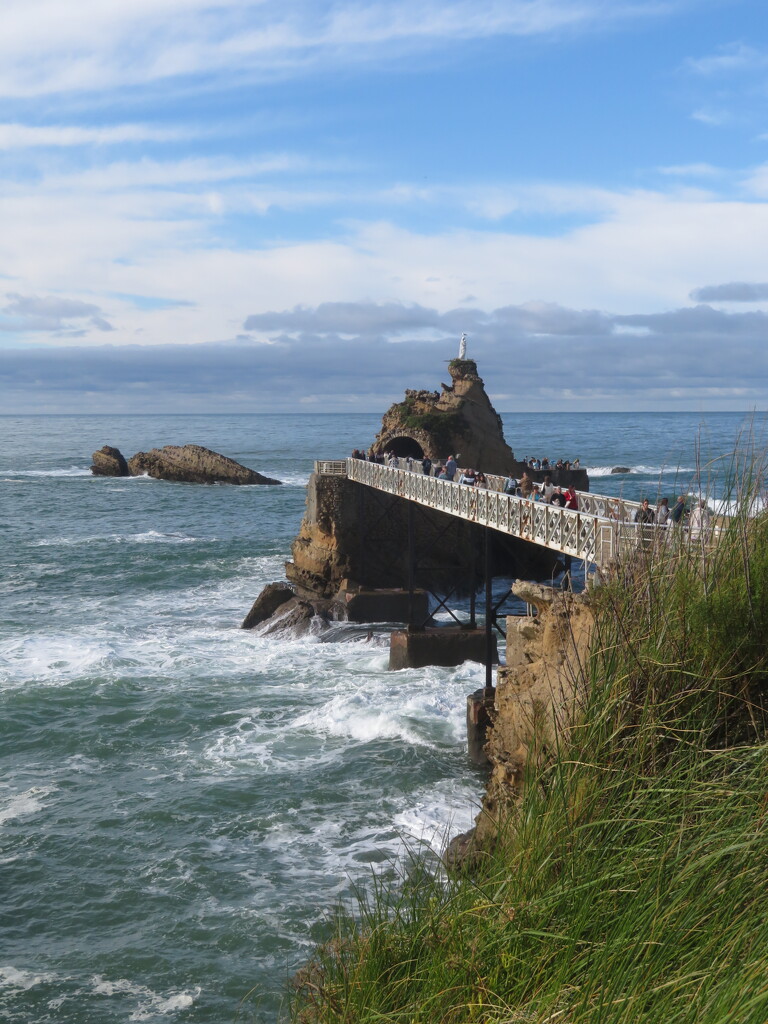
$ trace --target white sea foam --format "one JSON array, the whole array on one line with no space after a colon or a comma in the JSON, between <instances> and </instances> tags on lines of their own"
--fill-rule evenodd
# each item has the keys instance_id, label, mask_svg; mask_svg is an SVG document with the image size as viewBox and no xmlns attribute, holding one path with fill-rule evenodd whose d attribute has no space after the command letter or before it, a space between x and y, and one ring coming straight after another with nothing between
<instances>
[{"instance_id":1,"label":"white sea foam","mask_svg":"<svg viewBox=\"0 0 768 1024\"><path fill-rule=\"evenodd\" d=\"M164 1015L191 1007L202 991L199 987L166 996L161 996L145 986L138 985L126 979L109 980L100 975L96 975L91 978L92 990L94 994L107 996L124 995L135 997L138 1004L135 1010L129 1016L129 1021L147 1021L159 1014Z\"/></svg>"},{"instance_id":2,"label":"white sea foam","mask_svg":"<svg viewBox=\"0 0 768 1024\"><path fill-rule=\"evenodd\" d=\"M4 669L2 680L3 684L10 687L23 686L33 682L45 686L55 686L66 685L108 663L112 652L106 639L96 640L91 629L91 636L75 635L29 634L23 637L9 640L0 645L0 662Z\"/></svg>"},{"instance_id":3,"label":"white sea foam","mask_svg":"<svg viewBox=\"0 0 768 1024\"><path fill-rule=\"evenodd\" d=\"M24 792L14 792L4 793L0 789L0 825L12 820L36 814L45 807L44 798L57 790L54 786L43 786L41 787L32 787Z\"/></svg>"},{"instance_id":4,"label":"white sea foam","mask_svg":"<svg viewBox=\"0 0 768 1024\"><path fill-rule=\"evenodd\" d=\"M611 466L597 466L585 467L590 478L603 477L613 475L619 477L629 475L648 475L656 477L667 476L686 476L696 471L690 467L653 466L642 464L629 467L629 474L614 474L613 470L618 463Z\"/></svg>"},{"instance_id":5,"label":"white sea foam","mask_svg":"<svg viewBox=\"0 0 768 1024\"><path fill-rule=\"evenodd\" d=\"M56 975L48 972L41 972L18 969L10 965L0 966L0 986L20 991L27 991L39 985L51 983L56 980Z\"/></svg>"},{"instance_id":6,"label":"white sea foam","mask_svg":"<svg viewBox=\"0 0 768 1024\"><path fill-rule=\"evenodd\" d=\"M58 468L50 470L6 470L16 477L85 477L96 479L92 474L90 469L72 466L67 468Z\"/></svg>"},{"instance_id":7,"label":"white sea foam","mask_svg":"<svg viewBox=\"0 0 768 1024\"><path fill-rule=\"evenodd\" d=\"M309 479L309 475L305 473L288 473L286 474L282 474L280 478L283 485L290 486L294 486L304 488L307 486Z\"/></svg>"},{"instance_id":8,"label":"white sea foam","mask_svg":"<svg viewBox=\"0 0 768 1024\"><path fill-rule=\"evenodd\" d=\"M395 817L394 824L406 838L406 846L409 838L425 844L437 854L441 854L450 838L471 828L480 809L479 785L469 781L443 780L419 792L414 803Z\"/></svg>"},{"instance_id":9,"label":"white sea foam","mask_svg":"<svg viewBox=\"0 0 768 1024\"><path fill-rule=\"evenodd\" d=\"M31 547L72 546L91 545L97 543L124 544L150 544L154 543L175 544L200 543L216 543L216 538L201 538L178 533L166 533L155 530L150 530L140 533L94 535L74 538L68 537L54 537L42 539L31 543Z\"/></svg>"}]
</instances>

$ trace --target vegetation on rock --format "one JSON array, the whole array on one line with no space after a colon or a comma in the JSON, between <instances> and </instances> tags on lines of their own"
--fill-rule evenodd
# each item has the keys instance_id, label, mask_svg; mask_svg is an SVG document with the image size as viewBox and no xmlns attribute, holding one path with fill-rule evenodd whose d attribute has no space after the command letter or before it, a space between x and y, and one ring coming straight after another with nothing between
<instances>
[{"instance_id":1,"label":"vegetation on rock","mask_svg":"<svg viewBox=\"0 0 768 1024\"><path fill-rule=\"evenodd\" d=\"M445 412L437 409L420 406L416 398L410 396L394 407L402 428L411 431L423 431L431 435L440 449L447 455L456 438L466 436L468 425L461 411Z\"/></svg>"}]
</instances>

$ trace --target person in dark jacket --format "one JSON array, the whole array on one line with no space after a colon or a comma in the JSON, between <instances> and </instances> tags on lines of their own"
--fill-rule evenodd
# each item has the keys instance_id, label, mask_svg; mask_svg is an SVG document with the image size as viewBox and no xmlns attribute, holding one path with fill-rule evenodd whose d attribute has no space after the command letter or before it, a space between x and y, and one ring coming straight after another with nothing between
<instances>
[{"instance_id":1,"label":"person in dark jacket","mask_svg":"<svg viewBox=\"0 0 768 1024\"><path fill-rule=\"evenodd\" d=\"M635 523L642 524L653 524L655 519L654 512L650 507L648 498L644 498L641 507L636 511L634 519Z\"/></svg>"}]
</instances>

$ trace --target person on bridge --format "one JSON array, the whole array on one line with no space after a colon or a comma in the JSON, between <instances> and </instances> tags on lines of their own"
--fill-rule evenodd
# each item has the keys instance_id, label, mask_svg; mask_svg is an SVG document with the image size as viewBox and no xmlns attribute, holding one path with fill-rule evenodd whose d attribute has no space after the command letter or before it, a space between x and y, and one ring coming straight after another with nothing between
<instances>
[{"instance_id":1,"label":"person on bridge","mask_svg":"<svg viewBox=\"0 0 768 1024\"><path fill-rule=\"evenodd\" d=\"M452 481L456 474L458 466L453 455L449 455L444 467L447 479Z\"/></svg>"},{"instance_id":2,"label":"person on bridge","mask_svg":"<svg viewBox=\"0 0 768 1024\"><path fill-rule=\"evenodd\" d=\"M520 493L522 497L528 499L532 496L533 488L533 482L527 471L524 471L520 481Z\"/></svg>"},{"instance_id":3,"label":"person on bridge","mask_svg":"<svg viewBox=\"0 0 768 1024\"><path fill-rule=\"evenodd\" d=\"M546 474L542 486L542 495L545 502L549 503L555 490L550 474Z\"/></svg>"},{"instance_id":4,"label":"person on bridge","mask_svg":"<svg viewBox=\"0 0 768 1024\"><path fill-rule=\"evenodd\" d=\"M686 510L686 503L685 496L681 496L678 497L677 501L670 514L673 524L679 524L683 521Z\"/></svg>"},{"instance_id":5,"label":"person on bridge","mask_svg":"<svg viewBox=\"0 0 768 1024\"><path fill-rule=\"evenodd\" d=\"M704 543L708 541L711 528L711 513L707 505L705 500L701 499L697 506L692 509L689 519L689 535L691 540L700 540Z\"/></svg>"},{"instance_id":6,"label":"person on bridge","mask_svg":"<svg viewBox=\"0 0 768 1024\"><path fill-rule=\"evenodd\" d=\"M506 480L504 486L504 491L506 494L517 495L519 486L518 481L512 474Z\"/></svg>"},{"instance_id":7,"label":"person on bridge","mask_svg":"<svg viewBox=\"0 0 768 1024\"><path fill-rule=\"evenodd\" d=\"M648 498L644 498L641 507L636 511L634 519L635 523L642 524L653 524L655 520L654 512L650 507Z\"/></svg>"},{"instance_id":8,"label":"person on bridge","mask_svg":"<svg viewBox=\"0 0 768 1024\"><path fill-rule=\"evenodd\" d=\"M571 486L569 486L564 493L566 503L565 507L574 510L578 510L578 498L575 489Z\"/></svg>"},{"instance_id":9,"label":"person on bridge","mask_svg":"<svg viewBox=\"0 0 768 1024\"><path fill-rule=\"evenodd\" d=\"M428 456L425 455L422 460L422 471L424 475L430 475L432 467L432 463Z\"/></svg>"},{"instance_id":10,"label":"person on bridge","mask_svg":"<svg viewBox=\"0 0 768 1024\"><path fill-rule=\"evenodd\" d=\"M565 508L567 499L563 493L561 487L557 486L551 496L550 503Z\"/></svg>"},{"instance_id":11,"label":"person on bridge","mask_svg":"<svg viewBox=\"0 0 768 1024\"><path fill-rule=\"evenodd\" d=\"M656 520L659 525L666 525L670 516L669 499L665 497L661 499L661 500L656 509Z\"/></svg>"},{"instance_id":12,"label":"person on bridge","mask_svg":"<svg viewBox=\"0 0 768 1024\"><path fill-rule=\"evenodd\" d=\"M472 468L468 468L460 475L459 483L471 486L477 485L477 477L474 470Z\"/></svg>"}]
</instances>

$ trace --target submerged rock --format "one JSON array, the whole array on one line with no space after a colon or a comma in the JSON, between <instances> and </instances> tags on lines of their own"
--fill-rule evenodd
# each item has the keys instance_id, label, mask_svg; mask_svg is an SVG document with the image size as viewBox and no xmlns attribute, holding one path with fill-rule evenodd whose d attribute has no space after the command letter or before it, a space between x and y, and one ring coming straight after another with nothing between
<instances>
[{"instance_id":1,"label":"submerged rock","mask_svg":"<svg viewBox=\"0 0 768 1024\"><path fill-rule=\"evenodd\" d=\"M611 474L625 474L631 472L630 467L616 466L611 469Z\"/></svg>"},{"instance_id":2,"label":"submerged rock","mask_svg":"<svg viewBox=\"0 0 768 1024\"><path fill-rule=\"evenodd\" d=\"M125 477L130 475L127 462L119 449L106 445L92 454L92 460L91 471L94 476Z\"/></svg>"},{"instance_id":3,"label":"submerged rock","mask_svg":"<svg viewBox=\"0 0 768 1024\"><path fill-rule=\"evenodd\" d=\"M190 444L182 446L171 445L136 454L128 462L128 468L131 476L148 475L152 478L178 482L201 483L205 484L222 483L241 485L265 484L270 485L281 484L278 480L265 477L255 471L243 466L234 460L198 445Z\"/></svg>"},{"instance_id":4,"label":"submerged rock","mask_svg":"<svg viewBox=\"0 0 768 1024\"><path fill-rule=\"evenodd\" d=\"M274 614L259 626L259 635L264 636L280 633L285 633L295 637L327 627L327 620L319 616L314 604L293 596L290 600L278 606Z\"/></svg>"}]
</instances>

